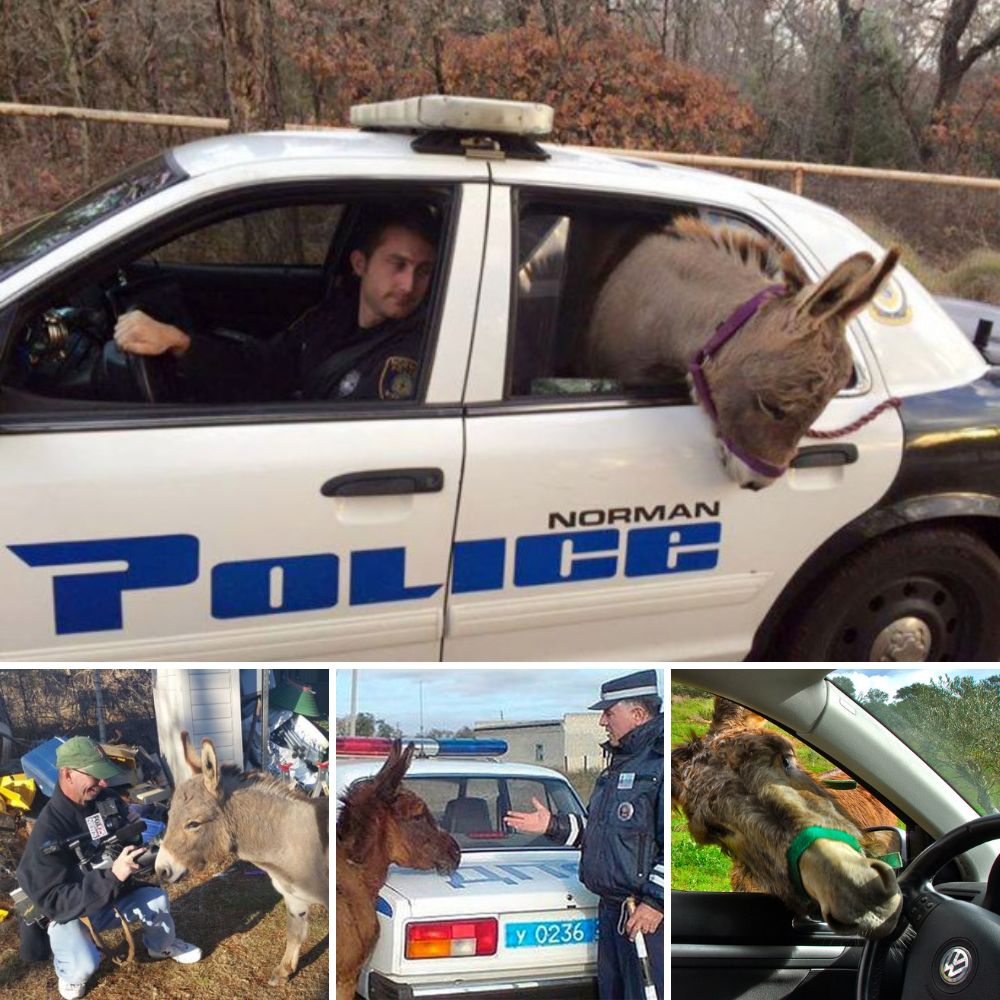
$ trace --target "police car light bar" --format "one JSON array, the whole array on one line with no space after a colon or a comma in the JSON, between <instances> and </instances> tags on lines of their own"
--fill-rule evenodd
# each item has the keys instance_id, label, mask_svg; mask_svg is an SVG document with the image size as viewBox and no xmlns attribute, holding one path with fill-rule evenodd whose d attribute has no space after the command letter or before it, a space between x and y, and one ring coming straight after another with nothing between
<instances>
[{"instance_id":1,"label":"police car light bar","mask_svg":"<svg viewBox=\"0 0 1000 1000\"><path fill-rule=\"evenodd\" d=\"M555 115L551 106L537 103L476 98L446 95L425 95L401 100L353 105L350 110L350 123L355 126L365 128L468 131L510 135L542 137L551 134Z\"/></svg>"},{"instance_id":2,"label":"police car light bar","mask_svg":"<svg viewBox=\"0 0 1000 1000\"><path fill-rule=\"evenodd\" d=\"M413 742L417 755L425 757L441 756L468 757L501 756L507 752L509 746L505 740L448 739L439 740L428 738L402 739L403 748ZM336 755L363 756L386 756L390 753L394 740L386 738L364 737L336 737Z\"/></svg>"}]
</instances>

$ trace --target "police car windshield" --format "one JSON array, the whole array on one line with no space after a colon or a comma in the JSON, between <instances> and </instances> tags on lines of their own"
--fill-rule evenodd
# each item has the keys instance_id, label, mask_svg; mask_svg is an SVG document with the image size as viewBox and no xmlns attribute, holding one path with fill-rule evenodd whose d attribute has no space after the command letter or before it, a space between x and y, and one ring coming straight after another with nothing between
<instances>
[{"instance_id":1,"label":"police car windshield","mask_svg":"<svg viewBox=\"0 0 1000 1000\"><path fill-rule=\"evenodd\" d=\"M407 776L402 783L425 801L439 826L452 835L464 852L472 850L523 850L528 848L553 849L561 846L539 834L519 833L504 824L503 817L508 811L533 812L535 808L531 799L536 799L554 813L585 815L585 810L570 785L558 779L533 776L516 776L435 775L431 776Z\"/></svg>"},{"instance_id":2,"label":"police car windshield","mask_svg":"<svg viewBox=\"0 0 1000 1000\"><path fill-rule=\"evenodd\" d=\"M166 156L159 156L128 169L56 212L24 225L0 238L0 278L5 277L71 239L87 228L183 179L187 175Z\"/></svg>"}]
</instances>

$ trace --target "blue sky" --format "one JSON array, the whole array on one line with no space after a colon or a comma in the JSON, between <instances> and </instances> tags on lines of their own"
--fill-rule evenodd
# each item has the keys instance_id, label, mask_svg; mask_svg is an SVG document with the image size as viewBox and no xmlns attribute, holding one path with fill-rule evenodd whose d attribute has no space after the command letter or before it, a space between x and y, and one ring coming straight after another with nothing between
<instances>
[{"instance_id":1,"label":"blue sky","mask_svg":"<svg viewBox=\"0 0 1000 1000\"><path fill-rule=\"evenodd\" d=\"M455 730L478 721L504 719L512 721L559 719L566 713L584 711L600 697L602 682L634 672L630 667L577 668L545 665L522 667L445 667L402 669L395 667L366 667L358 669L359 683L358 708L399 727L405 735L417 735L420 721L420 694L422 681L424 731L435 728ZM341 717L350 712L351 668L337 668L336 673L336 716ZM663 669L658 669L661 697L663 690Z\"/></svg>"},{"instance_id":2,"label":"blue sky","mask_svg":"<svg viewBox=\"0 0 1000 1000\"><path fill-rule=\"evenodd\" d=\"M974 676L981 679L1000 673L1000 667L986 668L955 668L948 666L893 669L886 668L861 670L850 668L836 671L840 674L849 677L854 682L858 695L865 695L871 687L879 689L894 697L899 689L916 682L927 683L934 679L944 676Z\"/></svg>"}]
</instances>

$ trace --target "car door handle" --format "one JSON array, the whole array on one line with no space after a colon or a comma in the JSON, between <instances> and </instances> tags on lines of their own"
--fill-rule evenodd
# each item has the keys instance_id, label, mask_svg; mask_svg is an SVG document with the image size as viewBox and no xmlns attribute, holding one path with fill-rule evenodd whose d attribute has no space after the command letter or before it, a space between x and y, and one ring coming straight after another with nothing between
<instances>
[{"instance_id":1,"label":"car door handle","mask_svg":"<svg viewBox=\"0 0 1000 1000\"><path fill-rule=\"evenodd\" d=\"M800 448L790 464L792 468L800 469L830 466L842 466L856 463L859 456L857 445L849 444L824 444Z\"/></svg>"},{"instance_id":2,"label":"car door handle","mask_svg":"<svg viewBox=\"0 0 1000 1000\"><path fill-rule=\"evenodd\" d=\"M321 486L321 494L326 497L346 497L392 495L441 492L444 484L444 474L440 468L411 468L405 469L375 470L341 475L330 479Z\"/></svg>"}]
</instances>

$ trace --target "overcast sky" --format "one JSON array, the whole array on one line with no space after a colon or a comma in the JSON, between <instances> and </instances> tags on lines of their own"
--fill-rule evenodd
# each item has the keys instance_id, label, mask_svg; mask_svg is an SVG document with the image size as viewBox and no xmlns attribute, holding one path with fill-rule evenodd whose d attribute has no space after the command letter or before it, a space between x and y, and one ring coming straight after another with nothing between
<instances>
[{"instance_id":1,"label":"overcast sky","mask_svg":"<svg viewBox=\"0 0 1000 1000\"><path fill-rule=\"evenodd\" d=\"M584 711L600 697L602 682L634 672L626 667L573 668L554 666L521 668L449 667L407 669L371 667L358 669L358 711L369 713L399 727L405 735L417 735L420 727L420 699L422 682L424 730L439 729L456 730L479 721L503 719L513 721L560 719L567 713ZM336 669L336 716L341 717L350 713L352 669ZM663 668L657 670L661 697L663 690Z\"/></svg>"},{"instance_id":2,"label":"overcast sky","mask_svg":"<svg viewBox=\"0 0 1000 1000\"><path fill-rule=\"evenodd\" d=\"M895 669L877 669L859 670L853 669L837 670L838 674L849 677L854 683L858 696L864 696L873 688L885 691L892 699L900 689L914 683L928 683L943 676L974 676L981 680L998 673L998 668L955 668L947 666Z\"/></svg>"}]
</instances>

